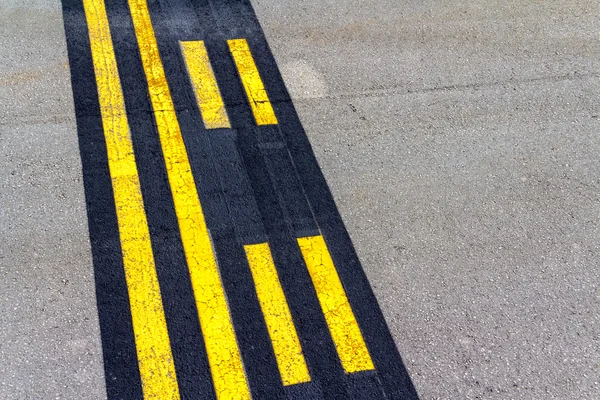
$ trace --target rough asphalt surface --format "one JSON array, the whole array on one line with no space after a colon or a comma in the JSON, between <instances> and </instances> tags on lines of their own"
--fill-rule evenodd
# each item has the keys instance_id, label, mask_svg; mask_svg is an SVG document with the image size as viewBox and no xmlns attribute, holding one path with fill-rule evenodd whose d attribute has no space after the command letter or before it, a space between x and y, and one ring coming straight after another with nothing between
<instances>
[{"instance_id":1,"label":"rough asphalt surface","mask_svg":"<svg viewBox=\"0 0 600 400\"><path fill-rule=\"evenodd\" d=\"M595 399L600 397L600 348L598 246L600 122L600 53L598 4L590 1L541 2L515 1L499 5L484 1L406 2L375 0L367 5L351 2L261 1L252 1L321 166L410 375L422 399ZM3 2L0 10L0 300L0 399L98 399L106 396L85 207L64 33L59 1Z\"/></svg>"}]
</instances>

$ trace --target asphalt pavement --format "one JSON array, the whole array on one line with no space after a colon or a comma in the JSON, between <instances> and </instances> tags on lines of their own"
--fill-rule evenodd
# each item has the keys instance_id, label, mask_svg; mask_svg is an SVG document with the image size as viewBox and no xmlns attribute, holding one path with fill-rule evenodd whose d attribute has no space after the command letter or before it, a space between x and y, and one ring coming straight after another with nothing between
<instances>
[{"instance_id":1,"label":"asphalt pavement","mask_svg":"<svg viewBox=\"0 0 600 400\"><path fill-rule=\"evenodd\" d=\"M412 383L421 399L595 399L600 397L600 316L598 221L600 206L600 107L600 75L599 4L591 1L512 1L503 3L448 1L277 1L251 1L302 124ZM73 92L61 2L50 0L25 3L11 0L0 6L0 300L0 399L105 399L106 383L117 378L105 375L106 334L101 339L94 276L86 202ZM356 295L349 291L350 302L356 309ZM360 312L357 321L368 337ZM99 202L88 196L87 205Z\"/></svg>"}]
</instances>

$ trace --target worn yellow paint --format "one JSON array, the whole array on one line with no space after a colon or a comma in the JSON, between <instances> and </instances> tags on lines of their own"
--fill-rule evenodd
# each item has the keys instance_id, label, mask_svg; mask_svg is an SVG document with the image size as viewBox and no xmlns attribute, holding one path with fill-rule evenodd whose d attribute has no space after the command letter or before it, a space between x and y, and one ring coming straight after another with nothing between
<instances>
[{"instance_id":1,"label":"worn yellow paint","mask_svg":"<svg viewBox=\"0 0 600 400\"><path fill-rule=\"evenodd\" d=\"M142 384L144 400L174 400L180 398L178 386L155 264L133 148L119 76L104 1L100 0L83 0L89 33L92 56L98 90L99 100L115 203L124 266L128 290L137 355Z\"/></svg>"},{"instance_id":2,"label":"worn yellow paint","mask_svg":"<svg viewBox=\"0 0 600 400\"><path fill-rule=\"evenodd\" d=\"M181 43L182 51L195 94L206 129L225 128L230 128L230 123L228 117L205 46L203 41L185 41Z\"/></svg>"},{"instance_id":3,"label":"worn yellow paint","mask_svg":"<svg viewBox=\"0 0 600 400\"><path fill-rule=\"evenodd\" d=\"M305 237L297 239L301 251L317 293L318 299L334 342L343 367L346 373L350 373L374 369L373 363L350 305L323 237L319 236Z\"/></svg>"},{"instance_id":4,"label":"worn yellow paint","mask_svg":"<svg viewBox=\"0 0 600 400\"><path fill-rule=\"evenodd\" d=\"M278 122L257 68L249 48L247 41L244 39L233 39L227 41L239 74L254 115L257 125L268 125L277 124Z\"/></svg>"},{"instance_id":5,"label":"worn yellow paint","mask_svg":"<svg viewBox=\"0 0 600 400\"><path fill-rule=\"evenodd\" d=\"M204 338L216 394L219 400L246 400L251 398L226 299L219 272L191 168L160 56L146 0L129 0L129 5L153 108L177 217L202 331Z\"/></svg>"},{"instance_id":6,"label":"worn yellow paint","mask_svg":"<svg viewBox=\"0 0 600 400\"><path fill-rule=\"evenodd\" d=\"M244 246L247 257L251 270L258 297L272 343L283 384L290 385L302 383L310 381L310 376L288 305L275 266L268 243L262 243Z\"/></svg>"}]
</instances>

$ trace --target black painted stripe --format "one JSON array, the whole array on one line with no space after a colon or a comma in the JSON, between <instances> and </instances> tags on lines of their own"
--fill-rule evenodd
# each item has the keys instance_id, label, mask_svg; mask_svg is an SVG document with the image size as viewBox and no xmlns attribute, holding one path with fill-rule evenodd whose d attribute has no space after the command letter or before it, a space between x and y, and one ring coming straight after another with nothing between
<instances>
[{"instance_id":1,"label":"black painted stripe","mask_svg":"<svg viewBox=\"0 0 600 400\"><path fill-rule=\"evenodd\" d=\"M163 63L215 249L250 387L254 399L414 399L418 398L378 306L290 98L251 4L246 0L150 0L149 6ZM215 397L164 164L132 24L126 0L110 0L107 6L137 161L182 399L207 399ZM95 273L108 394L110 399L136 399L142 396L108 166L83 7L79 0L62 0L71 69ZM324 236L377 370L345 375L295 238L319 234ZM309 383L283 388L242 245L268 241L313 380ZM181 40L204 40L233 128L205 131L178 45ZM244 37L248 42L280 125L256 127L225 40Z\"/></svg>"},{"instance_id":2,"label":"black painted stripe","mask_svg":"<svg viewBox=\"0 0 600 400\"><path fill-rule=\"evenodd\" d=\"M208 399L215 398L205 349L184 254L158 134L154 121L142 64L126 0L107 2L107 8L130 126L150 231L157 270L179 386L181 398Z\"/></svg>"},{"instance_id":3,"label":"black painted stripe","mask_svg":"<svg viewBox=\"0 0 600 400\"><path fill-rule=\"evenodd\" d=\"M202 128L203 124L196 105L190 82L184 70L184 63L178 43L177 31L178 25L172 22L168 11L179 8L180 3L172 2L169 8L162 8L159 2L148 2L163 63L185 143L215 249L233 323L253 398L275 399L282 398L284 394L274 354L253 284L252 278L242 245L236 237L234 225L231 220L224 194L232 191L230 181L216 167L212 144L209 139L219 132L210 132L210 136ZM226 189L221 183L228 183Z\"/></svg>"},{"instance_id":4,"label":"black painted stripe","mask_svg":"<svg viewBox=\"0 0 600 400\"><path fill-rule=\"evenodd\" d=\"M99 106L87 27L82 4L79 0L64 0L62 5L74 100L85 193L96 289L96 298L99 317L107 394L110 399L136 399L142 397L141 384L135 348L127 288L125 278L111 180L108 168L108 161Z\"/></svg>"}]
</instances>

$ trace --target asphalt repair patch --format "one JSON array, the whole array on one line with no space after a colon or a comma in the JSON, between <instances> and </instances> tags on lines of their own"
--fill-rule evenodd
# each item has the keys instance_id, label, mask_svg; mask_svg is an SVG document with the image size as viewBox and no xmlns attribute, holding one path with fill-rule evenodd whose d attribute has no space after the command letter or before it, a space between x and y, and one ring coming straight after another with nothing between
<instances>
[{"instance_id":1,"label":"asphalt repair patch","mask_svg":"<svg viewBox=\"0 0 600 400\"><path fill-rule=\"evenodd\" d=\"M63 11L71 71L93 257L108 399L414 399L418 398L366 278L251 5L246 0L63 0Z\"/></svg>"}]
</instances>

